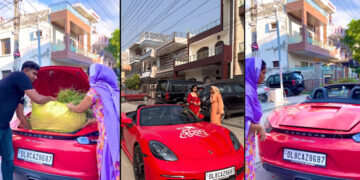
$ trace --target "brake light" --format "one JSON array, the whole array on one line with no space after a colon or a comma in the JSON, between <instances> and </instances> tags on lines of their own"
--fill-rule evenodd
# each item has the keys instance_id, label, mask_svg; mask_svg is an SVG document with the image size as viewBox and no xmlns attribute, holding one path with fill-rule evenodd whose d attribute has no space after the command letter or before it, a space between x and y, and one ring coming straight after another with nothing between
<instances>
[{"instance_id":1,"label":"brake light","mask_svg":"<svg viewBox=\"0 0 360 180\"><path fill-rule=\"evenodd\" d=\"M169 98L169 92L166 92L165 97L166 100L169 100L170 96Z\"/></svg>"},{"instance_id":2,"label":"brake light","mask_svg":"<svg viewBox=\"0 0 360 180\"><path fill-rule=\"evenodd\" d=\"M296 84L294 79L293 81L292 79L292 85L295 85Z\"/></svg>"}]
</instances>

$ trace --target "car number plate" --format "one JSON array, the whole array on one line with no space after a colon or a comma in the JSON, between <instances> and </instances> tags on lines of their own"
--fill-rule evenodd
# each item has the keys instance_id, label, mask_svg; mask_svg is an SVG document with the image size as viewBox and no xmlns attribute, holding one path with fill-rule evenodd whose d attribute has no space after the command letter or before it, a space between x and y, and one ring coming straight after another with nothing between
<instances>
[{"instance_id":1,"label":"car number plate","mask_svg":"<svg viewBox=\"0 0 360 180\"><path fill-rule=\"evenodd\" d=\"M161 94L158 94L157 97L161 98Z\"/></svg>"},{"instance_id":2,"label":"car number plate","mask_svg":"<svg viewBox=\"0 0 360 180\"><path fill-rule=\"evenodd\" d=\"M227 168L222 170L212 171L210 172L206 172L206 180L216 180L228 178L233 175L235 175L235 167L229 167L231 168Z\"/></svg>"},{"instance_id":3,"label":"car number plate","mask_svg":"<svg viewBox=\"0 0 360 180\"><path fill-rule=\"evenodd\" d=\"M290 161L292 162L304 164L314 166L326 167L326 154L320 153L311 152L305 151L296 150L292 149L284 148L283 157L284 160Z\"/></svg>"},{"instance_id":4,"label":"car number plate","mask_svg":"<svg viewBox=\"0 0 360 180\"><path fill-rule=\"evenodd\" d=\"M53 154L36 151L28 150L19 148L18 151L17 158L22 160L34 163L46 165L52 166L53 164Z\"/></svg>"}]
</instances>

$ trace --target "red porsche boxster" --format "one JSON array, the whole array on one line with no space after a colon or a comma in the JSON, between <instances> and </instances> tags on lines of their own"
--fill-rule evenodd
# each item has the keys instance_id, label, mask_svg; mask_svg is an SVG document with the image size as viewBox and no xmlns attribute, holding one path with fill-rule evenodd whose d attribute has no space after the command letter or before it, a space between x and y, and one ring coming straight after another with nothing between
<instances>
[{"instance_id":1,"label":"red porsche boxster","mask_svg":"<svg viewBox=\"0 0 360 180\"><path fill-rule=\"evenodd\" d=\"M235 135L230 131L223 127L199 120L188 108L178 105L158 105L142 106L140 105L136 111L121 114L121 147L133 165L135 179L157 180L166 179L204 179L208 180L219 179L243 179L244 175L244 150Z\"/></svg>"},{"instance_id":2,"label":"red porsche boxster","mask_svg":"<svg viewBox=\"0 0 360 180\"><path fill-rule=\"evenodd\" d=\"M98 129L96 123L92 123L78 131L73 133L62 133L34 130L28 130L18 127L12 128L13 135L14 157L14 172L24 179L30 179L73 180L77 180L81 179L88 180L98 180L96 157L96 147L98 136ZM50 95L55 97L60 89L71 88L87 92L89 88L88 78L84 71L80 68L72 67L52 66L41 67L38 73L38 79L33 84L34 88L42 95Z\"/></svg>"},{"instance_id":3,"label":"red porsche boxster","mask_svg":"<svg viewBox=\"0 0 360 180\"><path fill-rule=\"evenodd\" d=\"M265 141L259 143L260 157L265 169L274 173L295 179L332 179L360 179L360 168L359 164L360 158L360 84L337 84L315 89L311 98L301 104L285 107L275 111L269 115L265 123L266 137Z\"/></svg>"}]
</instances>

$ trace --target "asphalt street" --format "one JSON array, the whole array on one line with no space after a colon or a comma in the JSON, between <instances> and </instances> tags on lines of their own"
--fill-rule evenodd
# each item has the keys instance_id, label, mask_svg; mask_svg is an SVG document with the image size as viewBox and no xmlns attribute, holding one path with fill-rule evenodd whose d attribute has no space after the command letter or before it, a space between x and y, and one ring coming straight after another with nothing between
<instances>
[{"instance_id":1,"label":"asphalt street","mask_svg":"<svg viewBox=\"0 0 360 180\"><path fill-rule=\"evenodd\" d=\"M234 115L229 118L225 119L223 122L223 126L227 128L233 132L237 137L243 146L244 146L244 128L243 130L244 119L243 115L239 114L240 115ZM133 168L129 160L123 151L121 149L121 179L128 180L132 180L134 179ZM152 100L147 102L143 101L133 101L129 102L121 103L121 112L127 112L131 111L136 110L137 106L141 104L153 104Z\"/></svg>"}]
</instances>

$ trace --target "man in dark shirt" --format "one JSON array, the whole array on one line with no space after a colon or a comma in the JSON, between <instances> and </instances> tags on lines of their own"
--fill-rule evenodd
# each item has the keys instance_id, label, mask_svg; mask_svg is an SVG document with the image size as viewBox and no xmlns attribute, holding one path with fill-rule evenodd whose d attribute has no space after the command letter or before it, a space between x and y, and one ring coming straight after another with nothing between
<instances>
[{"instance_id":1,"label":"man in dark shirt","mask_svg":"<svg viewBox=\"0 0 360 180\"><path fill-rule=\"evenodd\" d=\"M29 130L30 126L26 118L23 113L24 106L22 100L25 94L34 102L40 104L44 104L48 102L57 99L49 96L43 96L38 93L32 86L32 82L37 79L37 73L40 67L35 63L31 61L26 61L22 66L21 71L13 72L6 77L0 81L0 150L2 158L1 169L3 180L12 180L13 176L14 164L13 166L14 152L12 142L12 132L9 124L13 116L15 111L17 115L21 122L21 125L25 128Z\"/></svg>"}]
</instances>

